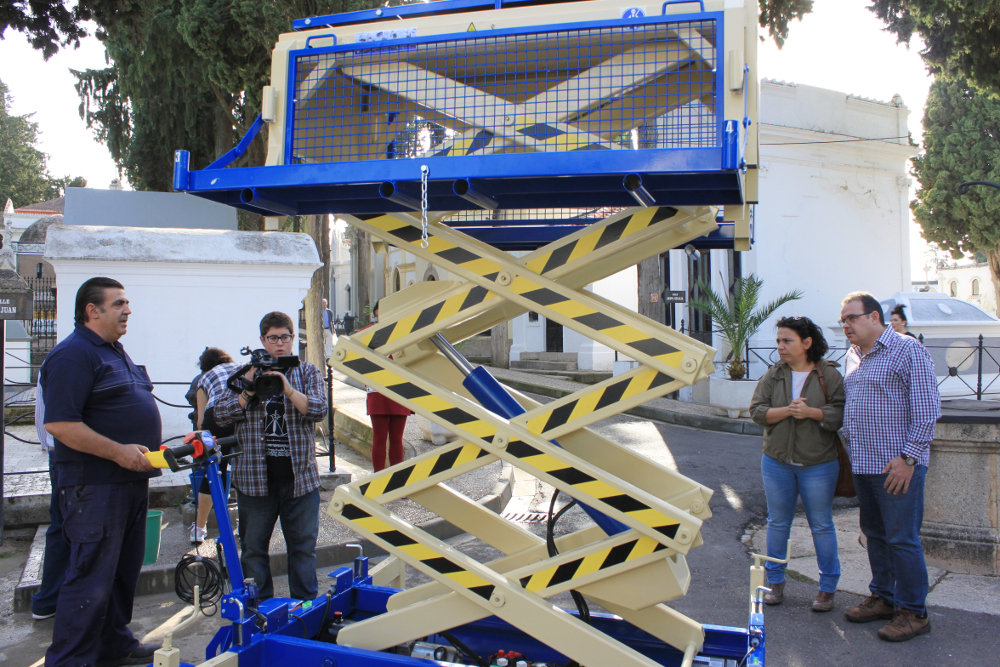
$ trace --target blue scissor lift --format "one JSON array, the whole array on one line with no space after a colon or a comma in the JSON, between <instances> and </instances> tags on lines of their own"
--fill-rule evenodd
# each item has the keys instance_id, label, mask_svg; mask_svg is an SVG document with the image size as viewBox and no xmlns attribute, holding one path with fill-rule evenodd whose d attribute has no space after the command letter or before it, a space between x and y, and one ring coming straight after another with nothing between
<instances>
[{"instance_id":1,"label":"blue scissor lift","mask_svg":"<svg viewBox=\"0 0 1000 667\"><path fill-rule=\"evenodd\" d=\"M206 652L211 665L355 665L502 664L513 650L526 665L763 665L763 618L755 598L763 581L759 561L752 570L747 628L704 626L665 605L688 590L688 552L700 545L712 490L604 439L586 428L601 419L708 377L714 350L586 291L585 286L674 247L749 249L757 184L756 1L701 0L628 7L607 0L554 4L538 1L445 0L298 20L273 50L271 85L264 88L262 113L237 148L202 170L192 170L185 150L176 154L174 189L267 216L332 214L446 272L447 280L419 283L383 300L379 324L338 341L332 365L460 436L454 443L337 489L327 512L391 555L369 572L367 557L333 573L329 590L315 601L257 600L256 587L243 581L233 541L223 545L232 584L220 607L231 624L219 632ZM508 389L461 357L452 344L530 310L638 360L638 368L544 406ZM580 504L597 524L549 543L451 491L444 482L499 459L551 485ZM482 564L390 513L384 505L404 495L501 551L504 557ZM268 164L250 168L229 167L267 124ZM545 600L567 590L614 613L589 615L558 609ZM404 563L430 576L432 583L401 591ZM196 464L218 485L211 446Z\"/></svg>"}]
</instances>

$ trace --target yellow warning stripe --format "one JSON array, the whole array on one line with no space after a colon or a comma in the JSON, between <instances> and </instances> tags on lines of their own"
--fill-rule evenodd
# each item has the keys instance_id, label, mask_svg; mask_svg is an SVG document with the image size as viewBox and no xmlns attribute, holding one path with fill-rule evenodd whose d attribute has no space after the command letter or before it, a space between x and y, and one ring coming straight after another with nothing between
<instances>
[{"instance_id":1,"label":"yellow warning stripe","mask_svg":"<svg viewBox=\"0 0 1000 667\"><path fill-rule=\"evenodd\" d=\"M531 433L541 435L563 425L641 393L671 382L673 379L651 368L632 377L627 377L602 387L595 387L593 391L572 401L549 409L545 409L536 416L527 421L526 426Z\"/></svg>"},{"instance_id":2,"label":"yellow warning stripe","mask_svg":"<svg viewBox=\"0 0 1000 667\"><path fill-rule=\"evenodd\" d=\"M354 524L368 533L373 535L376 541L388 551L409 557L421 563L452 581L484 598L488 598L494 588L491 583L469 571L453 560L426 544L420 543L355 504L345 503L342 511L338 516L344 523Z\"/></svg>"},{"instance_id":3,"label":"yellow warning stripe","mask_svg":"<svg viewBox=\"0 0 1000 667\"><path fill-rule=\"evenodd\" d=\"M402 468L381 474L374 479L370 477L358 487L360 492L368 498L376 499L385 494L402 489L433 476L449 471L481 458L488 458L495 460L488 452L472 444L461 442L438 448L434 456L426 459L419 458L411 461Z\"/></svg>"},{"instance_id":4,"label":"yellow warning stripe","mask_svg":"<svg viewBox=\"0 0 1000 667\"><path fill-rule=\"evenodd\" d=\"M596 573L639 558L663 549L663 545L648 537L639 537L625 543L601 549L585 556L545 569L520 579L521 586L531 592L536 592Z\"/></svg>"}]
</instances>

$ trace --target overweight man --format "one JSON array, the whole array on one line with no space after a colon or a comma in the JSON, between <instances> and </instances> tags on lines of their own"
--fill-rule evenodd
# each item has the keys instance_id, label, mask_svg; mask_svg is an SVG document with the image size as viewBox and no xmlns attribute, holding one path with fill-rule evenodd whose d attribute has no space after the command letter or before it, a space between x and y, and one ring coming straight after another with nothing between
<instances>
[{"instance_id":1,"label":"overweight man","mask_svg":"<svg viewBox=\"0 0 1000 667\"><path fill-rule=\"evenodd\" d=\"M886 326L881 305L870 293L854 292L843 300L840 322L852 346L845 358L845 404L844 425L860 509L860 527L865 536L872 575L869 597L859 605L845 612L846 620L857 623L888 621L877 633L881 640L903 642L931 631L925 602L928 591L928 576L919 533L923 518L924 484L935 424L940 416L940 401L933 361L921 343Z\"/></svg>"},{"instance_id":2,"label":"overweight man","mask_svg":"<svg viewBox=\"0 0 1000 667\"><path fill-rule=\"evenodd\" d=\"M41 381L45 388L45 428L53 437L58 470L58 500L63 517L63 533L70 546L70 564L57 600L52 642L45 655L45 667L116 667L120 665L149 664L158 645L139 643L128 628L144 552L149 479L161 473L150 465L143 453L160 448L161 422L145 367L134 364L118 340L126 333L131 312L122 283L100 276L86 281L76 294L74 331L53 349L42 368Z\"/></svg>"}]
</instances>

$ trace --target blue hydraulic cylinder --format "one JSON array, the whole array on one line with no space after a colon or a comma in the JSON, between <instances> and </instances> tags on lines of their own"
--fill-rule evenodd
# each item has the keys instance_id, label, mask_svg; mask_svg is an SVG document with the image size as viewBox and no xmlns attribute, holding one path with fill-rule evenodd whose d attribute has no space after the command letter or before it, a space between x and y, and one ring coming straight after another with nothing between
<instances>
[{"instance_id":1,"label":"blue hydraulic cylinder","mask_svg":"<svg viewBox=\"0 0 1000 667\"><path fill-rule=\"evenodd\" d=\"M483 367L479 366L466 375L463 385L485 408L509 420L527 412L506 389ZM580 505L596 524L609 536L623 532L629 529L626 525L608 516L593 508L581 503ZM551 441L558 446L558 442Z\"/></svg>"}]
</instances>

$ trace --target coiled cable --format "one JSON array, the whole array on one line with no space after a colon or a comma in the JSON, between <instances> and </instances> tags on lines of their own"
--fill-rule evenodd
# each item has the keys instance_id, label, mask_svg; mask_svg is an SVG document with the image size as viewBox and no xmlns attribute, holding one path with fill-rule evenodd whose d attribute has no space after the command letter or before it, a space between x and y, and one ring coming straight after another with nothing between
<instances>
[{"instance_id":1,"label":"coiled cable","mask_svg":"<svg viewBox=\"0 0 1000 667\"><path fill-rule=\"evenodd\" d=\"M175 592L182 601L188 604L194 604L193 586L198 585L200 589L200 606L204 615L211 616L215 614L224 591L224 578L218 563L213 559L191 554L185 554L175 568ZM216 608L210 614L204 611L209 608Z\"/></svg>"}]
</instances>

